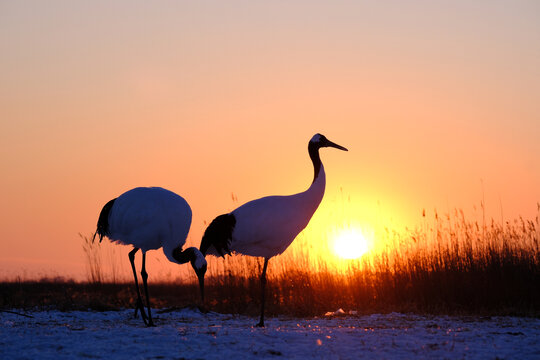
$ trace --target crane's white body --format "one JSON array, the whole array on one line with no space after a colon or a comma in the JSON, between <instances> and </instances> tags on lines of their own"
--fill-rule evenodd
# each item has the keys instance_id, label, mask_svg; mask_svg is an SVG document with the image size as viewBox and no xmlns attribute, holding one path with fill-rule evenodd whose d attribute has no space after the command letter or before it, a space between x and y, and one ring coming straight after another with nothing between
<instances>
[{"instance_id":1,"label":"crane's white body","mask_svg":"<svg viewBox=\"0 0 540 360\"><path fill-rule=\"evenodd\" d=\"M100 242L106 235L111 241L127 245L131 245L135 248L128 254L133 273L137 295L136 315L139 309L144 322L148 326L153 326L147 283L148 275L145 268L147 251L162 248L168 260L175 263L182 264L189 261L197 274L201 291L201 296L204 302L204 276L208 265L203 255L197 248L193 247L182 250L190 228L192 217L192 212L188 203L180 196L168 190L158 187L138 187L124 193L117 198L111 200L103 207L98 220L95 236L99 234ZM142 249L142 268L141 273L147 305L147 315L144 309L138 283L134 260L135 253Z\"/></svg>"},{"instance_id":2,"label":"crane's white body","mask_svg":"<svg viewBox=\"0 0 540 360\"><path fill-rule=\"evenodd\" d=\"M145 252L162 247L165 255L170 262L179 263L172 255L173 249L184 246L190 228L192 217L192 211L185 199L171 191L158 187L139 187L125 192L116 199L109 215L109 239L122 244L131 245Z\"/></svg>"},{"instance_id":3,"label":"crane's white body","mask_svg":"<svg viewBox=\"0 0 540 360\"><path fill-rule=\"evenodd\" d=\"M306 227L323 198L325 190L326 181L324 169L319 154L319 149L323 147L333 147L347 152L347 149L330 141L324 136L320 134L314 134L308 145L308 152L314 167L314 180L306 191L288 196L269 196L251 201L226 214L220 215L214 219L206 229L201 242L200 250L203 255L209 254L220 256L233 252L246 255L264 257L264 263L261 275L261 317L257 326L264 326L265 287L266 281L266 272L269 259L284 252L301 231Z\"/></svg>"},{"instance_id":4,"label":"crane's white body","mask_svg":"<svg viewBox=\"0 0 540 360\"><path fill-rule=\"evenodd\" d=\"M246 255L268 258L278 255L284 252L298 235L307 225L322 200L325 190L325 175L323 165L316 179L306 191L288 196L268 196L248 202L231 212L237 221L232 234L231 243L229 247L231 251Z\"/></svg>"}]
</instances>

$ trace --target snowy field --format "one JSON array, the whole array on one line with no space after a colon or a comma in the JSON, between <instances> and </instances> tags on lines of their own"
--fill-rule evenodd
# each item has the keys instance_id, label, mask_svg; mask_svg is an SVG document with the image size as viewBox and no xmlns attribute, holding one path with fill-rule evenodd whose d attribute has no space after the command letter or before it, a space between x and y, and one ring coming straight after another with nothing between
<instances>
[{"instance_id":1,"label":"snowy field","mask_svg":"<svg viewBox=\"0 0 540 360\"><path fill-rule=\"evenodd\" d=\"M305 319L289 318L268 318L266 328L254 328L257 319L213 313L203 314L191 308L165 313L154 312L157 327L145 328L140 318L133 320L133 310L102 312L30 312L32 319L0 311L0 359L220 359L248 359L271 358L294 359L410 359L414 358L465 359L540 359L540 319L504 317L483 318L465 317L439 317L396 314Z\"/></svg>"}]
</instances>

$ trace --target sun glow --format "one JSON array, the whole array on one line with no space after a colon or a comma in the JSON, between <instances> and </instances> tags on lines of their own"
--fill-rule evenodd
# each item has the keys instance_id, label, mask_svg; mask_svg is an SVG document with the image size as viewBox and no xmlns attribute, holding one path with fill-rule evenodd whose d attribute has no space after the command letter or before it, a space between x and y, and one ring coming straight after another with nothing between
<instances>
[{"instance_id":1,"label":"sun glow","mask_svg":"<svg viewBox=\"0 0 540 360\"><path fill-rule=\"evenodd\" d=\"M369 251L370 247L370 243L359 229L353 228L348 228L343 230L336 235L334 239L333 249L336 254L340 257L346 259L354 259L358 258L362 256Z\"/></svg>"}]
</instances>

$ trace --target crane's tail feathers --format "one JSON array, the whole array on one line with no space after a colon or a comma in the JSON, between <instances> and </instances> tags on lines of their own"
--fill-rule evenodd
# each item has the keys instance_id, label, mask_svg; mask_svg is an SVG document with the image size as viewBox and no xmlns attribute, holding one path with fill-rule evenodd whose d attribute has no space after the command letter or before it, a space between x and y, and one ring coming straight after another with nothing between
<instances>
[{"instance_id":1,"label":"crane's tail feathers","mask_svg":"<svg viewBox=\"0 0 540 360\"><path fill-rule=\"evenodd\" d=\"M229 248L232 238L232 234L236 221L234 215L230 214L224 214L215 218L206 229L201 242L200 250L205 257L210 247L213 246L219 255L223 257L226 254L232 254Z\"/></svg>"},{"instance_id":2,"label":"crane's tail feathers","mask_svg":"<svg viewBox=\"0 0 540 360\"><path fill-rule=\"evenodd\" d=\"M116 199L113 199L108 202L103 208L99 216L97 225L97 229L95 233L94 234L92 241L94 241L96 234L99 235L100 242L101 242L104 236L109 236L109 218L110 212L113 206Z\"/></svg>"},{"instance_id":3,"label":"crane's tail feathers","mask_svg":"<svg viewBox=\"0 0 540 360\"><path fill-rule=\"evenodd\" d=\"M92 239L92 243L96 242L95 241L96 235L99 235L99 241L101 244L104 235L98 233L97 229L96 231L93 235Z\"/></svg>"}]
</instances>

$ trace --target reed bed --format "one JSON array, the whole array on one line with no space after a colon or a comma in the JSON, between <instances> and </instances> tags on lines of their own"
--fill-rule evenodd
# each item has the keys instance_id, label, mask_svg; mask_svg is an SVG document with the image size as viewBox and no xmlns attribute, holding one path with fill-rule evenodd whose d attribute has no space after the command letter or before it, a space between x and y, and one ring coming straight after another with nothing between
<instances>
[{"instance_id":1,"label":"reed bed","mask_svg":"<svg viewBox=\"0 0 540 360\"><path fill-rule=\"evenodd\" d=\"M301 235L287 252L269 261L267 292L267 315L317 316L340 308L361 314L379 312L407 312L445 314L505 315L540 316L540 274L539 219L527 220L521 218L503 223L492 220L488 222L468 221L461 210L442 216L436 213L428 220L424 214L424 224L418 228L399 231L383 228L375 232L374 237L379 245L360 258L353 260L340 260L330 254L331 248L315 248L308 232ZM44 280L39 282L14 281L0 284L1 294L0 307L55 307L63 309L92 309L101 310L135 306L132 283L104 282L95 267L89 264L93 282L83 283ZM217 312L257 315L260 304L260 289L259 276L262 266L262 259L243 256L228 256L224 259L209 257L209 268L206 279L206 308ZM179 307L199 303L198 287L194 273L190 270L187 275L173 281L149 284L153 305L158 308ZM96 258L89 249L87 259Z\"/></svg>"},{"instance_id":2,"label":"reed bed","mask_svg":"<svg viewBox=\"0 0 540 360\"><path fill-rule=\"evenodd\" d=\"M300 238L293 251L288 252L269 262L268 312L274 314L317 315L339 308L364 313L397 311L404 312L439 313L503 314L540 315L540 258L538 217L533 221L518 219L503 224L492 221L488 224L467 221L462 211L456 211L441 218L437 213L420 228L398 232L386 228L374 235L384 245L356 260L328 261L319 251L314 258L308 238ZM260 293L258 279L262 262L248 257L234 257L227 260L218 260L207 278L209 296L213 306L221 311L230 311L233 302L236 311L248 309L255 314Z\"/></svg>"}]
</instances>

